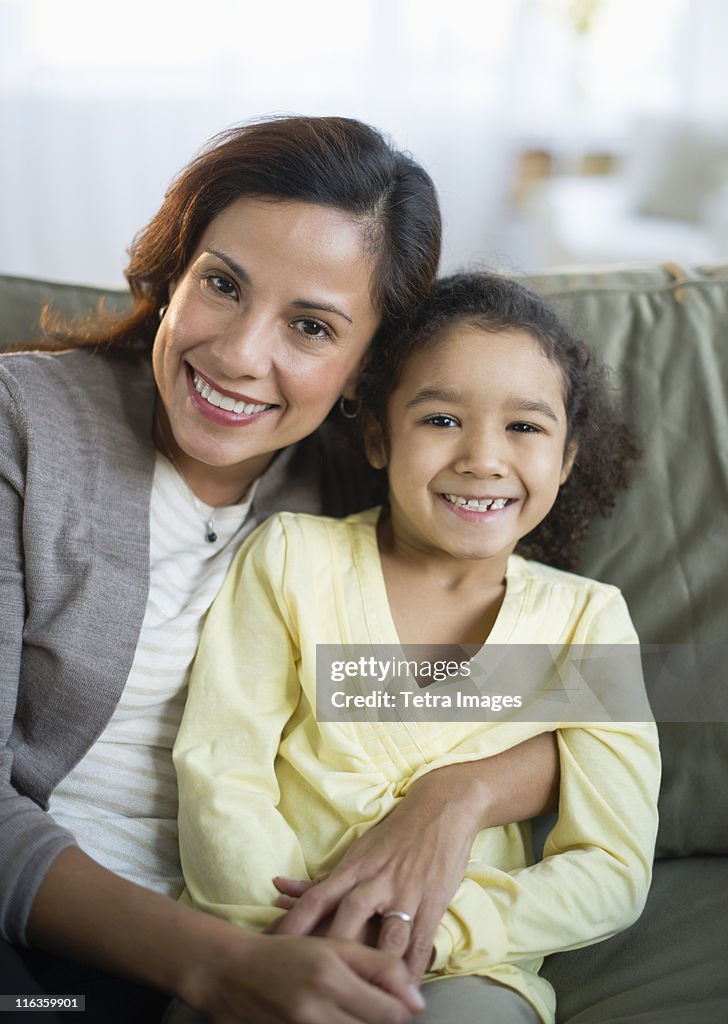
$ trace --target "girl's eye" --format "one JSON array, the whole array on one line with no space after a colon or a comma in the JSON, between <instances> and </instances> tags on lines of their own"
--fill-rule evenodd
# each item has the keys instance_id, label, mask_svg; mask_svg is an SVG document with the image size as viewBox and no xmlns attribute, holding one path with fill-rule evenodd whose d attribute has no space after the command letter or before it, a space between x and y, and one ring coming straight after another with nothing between
<instances>
[{"instance_id":1,"label":"girl's eye","mask_svg":"<svg viewBox=\"0 0 728 1024\"><path fill-rule=\"evenodd\" d=\"M458 426L458 421L452 416L445 414L437 414L427 417L425 422L437 428L449 428Z\"/></svg>"},{"instance_id":2,"label":"girl's eye","mask_svg":"<svg viewBox=\"0 0 728 1024\"><path fill-rule=\"evenodd\" d=\"M204 276L205 284L224 296L237 296L237 288L234 282L226 275L218 273L210 273Z\"/></svg>"},{"instance_id":3,"label":"girl's eye","mask_svg":"<svg viewBox=\"0 0 728 1024\"><path fill-rule=\"evenodd\" d=\"M331 332L328 326L320 320L313 318L308 317L297 319L291 322L291 326L300 333L306 337L316 340L325 340L331 338Z\"/></svg>"},{"instance_id":4,"label":"girl's eye","mask_svg":"<svg viewBox=\"0 0 728 1024\"><path fill-rule=\"evenodd\" d=\"M510 425L511 430L518 433L542 433L541 429L533 424L524 422L517 422Z\"/></svg>"}]
</instances>

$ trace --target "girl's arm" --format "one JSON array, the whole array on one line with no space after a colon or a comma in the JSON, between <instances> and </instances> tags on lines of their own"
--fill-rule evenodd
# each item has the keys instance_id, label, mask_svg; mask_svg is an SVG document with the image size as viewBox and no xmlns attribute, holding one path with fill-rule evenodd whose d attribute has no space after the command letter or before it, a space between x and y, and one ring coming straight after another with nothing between
<instances>
[{"instance_id":1,"label":"girl's arm","mask_svg":"<svg viewBox=\"0 0 728 1024\"><path fill-rule=\"evenodd\" d=\"M463 881L449 906L436 935L433 970L443 974L466 973L499 963L536 959L554 952L597 942L630 925L640 914L648 892L657 826L657 801L660 773L657 731L653 721L631 722L567 723L557 732L561 771L558 821L546 839L543 859L532 866L509 871L493 868L487 832L477 838ZM608 682L611 663L615 695L604 691L616 709L649 709L639 695L641 680L637 640L621 595L614 591L595 604L582 644L595 646L597 671ZM632 667L626 668L623 658L606 658L609 646L623 651ZM625 686L631 690L626 702Z\"/></svg>"},{"instance_id":2,"label":"girl's arm","mask_svg":"<svg viewBox=\"0 0 728 1024\"><path fill-rule=\"evenodd\" d=\"M415 782L405 797L385 819L355 842L330 875L316 886L289 879L276 880L284 895L279 905L292 908L276 924L276 934L309 935L325 918L334 915L327 934L342 938L355 938L373 914L388 909L417 908L413 927L396 918L385 918L380 929L378 947L405 958L415 979L422 977L431 959L435 931L464 876L475 836L481 830L527 819L557 807L559 761L554 733L544 733L491 757L432 770Z\"/></svg>"},{"instance_id":3,"label":"girl's arm","mask_svg":"<svg viewBox=\"0 0 728 1024\"><path fill-rule=\"evenodd\" d=\"M28 931L31 944L144 982L178 996L216 1020L262 1024L273 1019L289 1024L310 1020L331 1024L345 1018L366 1024L403 1024L424 1005L401 963L375 950L354 944L325 939L276 939L252 933L123 880L100 866L76 848L66 849L56 858L40 888L32 909Z\"/></svg>"},{"instance_id":4,"label":"girl's arm","mask_svg":"<svg viewBox=\"0 0 728 1024\"><path fill-rule=\"evenodd\" d=\"M465 864L471 854L463 854L459 864L465 878L457 893L444 901L450 904L437 935L433 968L449 974L507 960L526 959L597 941L629 925L640 914L649 886L657 820L656 805L660 771L656 728L649 722L564 728L558 735L561 770L559 818L546 843L543 862L511 873L493 869L487 861ZM448 848L448 828L455 836L474 800L453 800L447 781L460 766L432 771L413 786L435 786L442 777L444 805L426 804L407 821L409 795L388 820L377 826L353 848L354 870L350 871L346 856L327 881L307 891L286 881L280 887L299 898L277 930L306 929L323 914L336 912L330 934L343 935L360 910L380 900L380 908L418 908L407 958L421 971L431 960L432 918L419 930L430 900L454 855L455 842ZM628 644L637 669L629 676L636 688L641 684L637 640L621 595L615 592L593 618L584 643L601 645ZM539 775L530 744L524 744L469 767L479 772L490 765L504 769L499 794L524 786L521 799L527 801ZM396 815L402 815L404 859L390 861L387 846L380 850L375 837L390 824L393 836ZM391 892L413 892L415 873L422 872L427 890L420 903L392 902ZM413 875L397 879L402 888L386 892L387 881L397 873L391 864L409 863ZM371 876L356 875L358 846L364 846L362 863L375 865ZM409 928L392 918L388 928L398 927L396 940L406 945ZM507 824L507 815L484 824ZM622 707L636 707L643 703L635 699Z\"/></svg>"},{"instance_id":5,"label":"girl's arm","mask_svg":"<svg viewBox=\"0 0 728 1024\"><path fill-rule=\"evenodd\" d=\"M463 884L452 901L436 937L436 951L432 969L446 973L466 973L474 966L484 967L506 961L530 960L605 939L633 923L642 911L649 887L657 824L656 802L659 783L659 758L656 729L653 723L621 723L565 728L558 733L561 762L560 817L546 840L543 859L532 866L508 872L492 868L486 857L479 861L477 841Z\"/></svg>"}]
</instances>

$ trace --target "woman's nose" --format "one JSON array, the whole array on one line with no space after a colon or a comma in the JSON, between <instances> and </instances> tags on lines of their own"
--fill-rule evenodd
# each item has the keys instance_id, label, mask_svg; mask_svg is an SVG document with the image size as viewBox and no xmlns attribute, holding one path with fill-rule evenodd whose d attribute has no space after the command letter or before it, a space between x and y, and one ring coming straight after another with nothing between
<instances>
[{"instance_id":1,"label":"woman's nose","mask_svg":"<svg viewBox=\"0 0 728 1024\"><path fill-rule=\"evenodd\" d=\"M243 378L260 379L266 376L270 371L275 342L275 328L266 316L249 313L236 319L216 341L214 345L214 352L219 366L230 381L238 380Z\"/></svg>"}]
</instances>

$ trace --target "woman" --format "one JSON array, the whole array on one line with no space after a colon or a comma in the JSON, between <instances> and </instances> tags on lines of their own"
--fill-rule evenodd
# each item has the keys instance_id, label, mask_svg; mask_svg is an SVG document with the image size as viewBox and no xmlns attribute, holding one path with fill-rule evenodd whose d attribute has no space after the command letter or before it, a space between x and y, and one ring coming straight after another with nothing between
<instances>
[{"instance_id":1,"label":"woman","mask_svg":"<svg viewBox=\"0 0 728 1024\"><path fill-rule=\"evenodd\" d=\"M12 990L87 993L87 1020L155 1020L170 992L219 1020L401 1021L421 1005L399 956L416 980L425 968L435 926L459 880L476 831L536 813L548 800L556 768L550 744L534 744L475 765L446 768L423 778L393 815L354 848L330 878L303 895L280 936L258 937L174 902L182 884L176 844L176 791L170 757L200 623L243 536L278 508L339 513L371 504L372 494L326 416L338 399L352 395L361 358L427 292L437 268L440 238L439 212L432 182L421 168L360 122L337 118L287 118L240 127L218 137L173 183L160 210L133 245L127 274L135 306L125 318L94 320L51 332L71 352L6 356L0 365L0 593L3 616L0 692L4 717L0 798L0 912L6 957L18 971ZM379 934L380 951L340 940L357 938L369 918L405 906L419 907L413 923L389 916ZM295 937L332 916L326 941ZM126 979L115 986L105 971Z\"/></svg>"}]
</instances>

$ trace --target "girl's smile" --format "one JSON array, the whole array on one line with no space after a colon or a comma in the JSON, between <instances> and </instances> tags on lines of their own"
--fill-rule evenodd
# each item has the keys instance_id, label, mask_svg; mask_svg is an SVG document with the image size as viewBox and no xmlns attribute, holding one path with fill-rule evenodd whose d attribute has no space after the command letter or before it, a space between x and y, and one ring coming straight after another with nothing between
<instances>
[{"instance_id":1,"label":"girl's smile","mask_svg":"<svg viewBox=\"0 0 728 1024\"><path fill-rule=\"evenodd\" d=\"M440 564L457 562L460 572L470 560L476 573L486 566L502 576L507 559L519 541L546 517L570 469L574 454L565 455L567 426L561 370L544 353L528 331L513 328L492 332L462 322L448 328L409 357L388 405L388 441L373 445L375 463L387 465L390 497L390 534L393 551L421 562L423 557Z\"/></svg>"}]
</instances>

